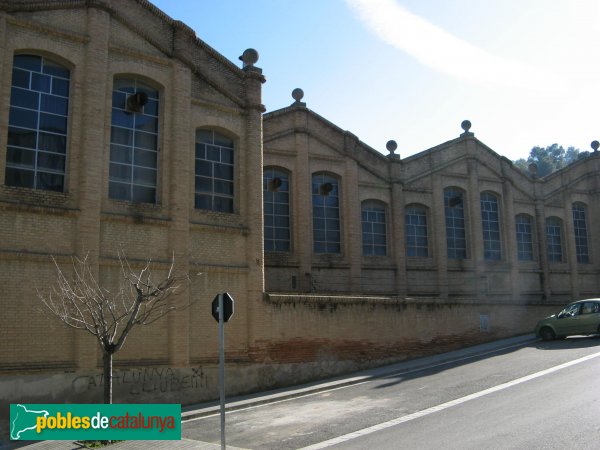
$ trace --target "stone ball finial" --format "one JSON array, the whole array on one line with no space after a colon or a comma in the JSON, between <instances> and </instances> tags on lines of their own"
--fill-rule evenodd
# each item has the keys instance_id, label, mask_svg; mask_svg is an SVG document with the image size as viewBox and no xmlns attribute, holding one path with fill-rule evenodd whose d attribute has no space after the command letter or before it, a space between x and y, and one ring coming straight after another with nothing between
<instances>
[{"instance_id":1,"label":"stone ball finial","mask_svg":"<svg viewBox=\"0 0 600 450\"><path fill-rule=\"evenodd\" d=\"M386 144L386 148L389 152L388 158L400 159L400 155L396 155L395 152L398 146L395 140L389 140Z\"/></svg>"},{"instance_id":2,"label":"stone ball finial","mask_svg":"<svg viewBox=\"0 0 600 450\"><path fill-rule=\"evenodd\" d=\"M258 53L255 49L249 48L248 50L247 48L239 58L243 63L243 67L247 67L248 66L252 67L257 62L259 58L259 54Z\"/></svg>"},{"instance_id":3,"label":"stone ball finial","mask_svg":"<svg viewBox=\"0 0 600 450\"><path fill-rule=\"evenodd\" d=\"M470 131L472 125L470 121L468 120L463 120L461 124L461 128L465 131L460 135L463 136L473 136L475 135L471 132Z\"/></svg>"},{"instance_id":4,"label":"stone ball finial","mask_svg":"<svg viewBox=\"0 0 600 450\"><path fill-rule=\"evenodd\" d=\"M295 101L292 104L292 106L299 107L305 107L306 105L307 104L301 101L304 96L304 94L303 90L299 88L295 88L292 92L292 96Z\"/></svg>"},{"instance_id":5,"label":"stone ball finial","mask_svg":"<svg viewBox=\"0 0 600 450\"><path fill-rule=\"evenodd\" d=\"M600 142L596 140L595 140L591 142L591 147L594 151L595 154L597 152L599 147L600 147Z\"/></svg>"},{"instance_id":6,"label":"stone ball finial","mask_svg":"<svg viewBox=\"0 0 600 450\"><path fill-rule=\"evenodd\" d=\"M302 89L298 88L295 88L292 92L292 94L291 94L293 98L296 102L300 102L303 98L304 97L304 93Z\"/></svg>"},{"instance_id":7,"label":"stone ball finial","mask_svg":"<svg viewBox=\"0 0 600 450\"><path fill-rule=\"evenodd\" d=\"M529 172L532 177L536 177L537 175L537 173L538 167L536 163L530 163L528 166L528 168Z\"/></svg>"}]
</instances>

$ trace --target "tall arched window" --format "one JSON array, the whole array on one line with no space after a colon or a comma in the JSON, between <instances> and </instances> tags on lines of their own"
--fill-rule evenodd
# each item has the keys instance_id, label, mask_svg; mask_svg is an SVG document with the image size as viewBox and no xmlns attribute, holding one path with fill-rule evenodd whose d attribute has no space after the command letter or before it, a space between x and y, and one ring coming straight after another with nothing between
<instances>
[{"instance_id":1,"label":"tall arched window","mask_svg":"<svg viewBox=\"0 0 600 450\"><path fill-rule=\"evenodd\" d=\"M562 223L560 219L556 217L550 217L546 219L546 224L547 256L548 262L563 262L562 241Z\"/></svg>"},{"instance_id":2,"label":"tall arched window","mask_svg":"<svg viewBox=\"0 0 600 450\"><path fill-rule=\"evenodd\" d=\"M515 223L516 231L517 253L519 261L533 261L533 234L532 221L530 217L524 214L520 214L516 216Z\"/></svg>"},{"instance_id":3,"label":"tall arched window","mask_svg":"<svg viewBox=\"0 0 600 450\"><path fill-rule=\"evenodd\" d=\"M196 131L195 162L195 207L200 209L232 213L234 206L234 144L232 139L218 132L208 129L200 129Z\"/></svg>"},{"instance_id":4,"label":"tall arched window","mask_svg":"<svg viewBox=\"0 0 600 450\"><path fill-rule=\"evenodd\" d=\"M446 225L447 253L449 259L466 259L466 240L464 210L464 198L463 191L456 188L446 188L444 191L444 198Z\"/></svg>"},{"instance_id":5,"label":"tall arched window","mask_svg":"<svg viewBox=\"0 0 600 450\"><path fill-rule=\"evenodd\" d=\"M61 65L44 57L33 55L14 55L13 63L8 131L8 141L6 161L5 185L25 187L44 190L65 191L65 179L68 121L70 71Z\"/></svg>"},{"instance_id":6,"label":"tall arched window","mask_svg":"<svg viewBox=\"0 0 600 450\"><path fill-rule=\"evenodd\" d=\"M319 173L312 176L313 229L313 247L315 253L341 253L341 242L339 200L339 187L337 179L324 173Z\"/></svg>"},{"instance_id":7,"label":"tall arched window","mask_svg":"<svg viewBox=\"0 0 600 450\"><path fill-rule=\"evenodd\" d=\"M148 203L156 203L158 160L159 95L158 91L143 82L136 79L122 78L115 78L113 87L109 179L109 198Z\"/></svg>"},{"instance_id":8,"label":"tall arched window","mask_svg":"<svg viewBox=\"0 0 600 450\"><path fill-rule=\"evenodd\" d=\"M263 191L264 213L264 250L273 252L277 251L282 252L286 252L290 251L290 213L289 215L290 194L289 179L288 174L280 170L273 168L265 168L263 174Z\"/></svg>"},{"instance_id":9,"label":"tall arched window","mask_svg":"<svg viewBox=\"0 0 600 450\"><path fill-rule=\"evenodd\" d=\"M386 212L385 204L377 201L368 200L362 202L361 209L362 236L363 256L385 256L387 252Z\"/></svg>"},{"instance_id":10,"label":"tall arched window","mask_svg":"<svg viewBox=\"0 0 600 450\"><path fill-rule=\"evenodd\" d=\"M501 255L500 226L498 201L496 196L488 192L480 193L480 198L482 222L484 257L485 260L501 260Z\"/></svg>"},{"instance_id":11,"label":"tall arched window","mask_svg":"<svg viewBox=\"0 0 600 450\"><path fill-rule=\"evenodd\" d=\"M405 208L405 227L406 255L410 257L429 257L428 242L428 235L427 212L426 207L419 205L410 205Z\"/></svg>"},{"instance_id":12,"label":"tall arched window","mask_svg":"<svg viewBox=\"0 0 600 450\"><path fill-rule=\"evenodd\" d=\"M573 204L572 210L575 239L575 245L577 260L578 263L586 264L590 262L588 244L587 222L586 217L586 206L582 203L578 202Z\"/></svg>"}]
</instances>

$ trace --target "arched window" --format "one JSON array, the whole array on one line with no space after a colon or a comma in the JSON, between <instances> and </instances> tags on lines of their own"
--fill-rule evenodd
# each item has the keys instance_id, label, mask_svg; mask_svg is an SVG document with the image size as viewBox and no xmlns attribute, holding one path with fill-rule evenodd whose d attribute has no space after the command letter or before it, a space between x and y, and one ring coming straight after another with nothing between
<instances>
[{"instance_id":1,"label":"arched window","mask_svg":"<svg viewBox=\"0 0 600 450\"><path fill-rule=\"evenodd\" d=\"M500 227L498 201L496 196L488 192L480 193L480 198L482 222L484 253L484 260L501 260L501 254Z\"/></svg>"},{"instance_id":2,"label":"arched window","mask_svg":"<svg viewBox=\"0 0 600 450\"><path fill-rule=\"evenodd\" d=\"M515 222L516 232L517 252L519 261L533 261L533 231L531 218L528 215L520 214L516 216Z\"/></svg>"},{"instance_id":3,"label":"arched window","mask_svg":"<svg viewBox=\"0 0 600 450\"><path fill-rule=\"evenodd\" d=\"M572 210L575 241L575 245L577 260L578 263L586 264L590 262L588 246L587 221L586 218L586 206L582 203L578 202L573 204Z\"/></svg>"},{"instance_id":4,"label":"arched window","mask_svg":"<svg viewBox=\"0 0 600 450\"><path fill-rule=\"evenodd\" d=\"M148 203L156 203L156 198L158 159L159 96L158 91L139 80L126 78L115 78L113 86L109 178L109 198Z\"/></svg>"},{"instance_id":5,"label":"arched window","mask_svg":"<svg viewBox=\"0 0 600 450\"><path fill-rule=\"evenodd\" d=\"M446 188L444 191L444 198L446 225L447 253L449 259L466 259L466 240L464 210L464 192L456 188Z\"/></svg>"},{"instance_id":6,"label":"arched window","mask_svg":"<svg viewBox=\"0 0 600 450\"><path fill-rule=\"evenodd\" d=\"M195 162L195 207L199 209L233 213L234 188L234 144L232 139L218 132L208 129L200 129L196 131Z\"/></svg>"},{"instance_id":7,"label":"arched window","mask_svg":"<svg viewBox=\"0 0 600 450\"><path fill-rule=\"evenodd\" d=\"M410 257L429 257L428 242L428 235L427 212L426 207L419 205L410 205L405 208L405 229L406 255Z\"/></svg>"},{"instance_id":8,"label":"arched window","mask_svg":"<svg viewBox=\"0 0 600 450\"><path fill-rule=\"evenodd\" d=\"M363 256L385 256L387 252L386 212L385 204L377 201L368 200L370 201L363 201L361 207L362 236Z\"/></svg>"},{"instance_id":9,"label":"arched window","mask_svg":"<svg viewBox=\"0 0 600 450\"><path fill-rule=\"evenodd\" d=\"M5 185L63 192L65 188L65 175L67 146L70 70L44 57L33 55L14 55L13 62L5 178Z\"/></svg>"},{"instance_id":10,"label":"arched window","mask_svg":"<svg viewBox=\"0 0 600 450\"><path fill-rule=\"evenodd\" d=\"M563 262L562 241L562 224L560 219L556 217L550 217L546 219L546 224L547 256L548 262Z\"/></svg>"},{"instance_id":11,"label":"arched window","mask_svg":"<svg viewBox=\"0 0 600 450\"><path fill-rule=\"evenodd\" d=\"M265 168L263 174L263 191L264 213L264 250L273 252L277 251L282 252L286 252L290 251L290 213L289 215L290 194L289 179L288 174L280 170L273 168Z\"/></svg>"},{"instance_id":12,"label":"arched window","mask_svg":"<svg viewBox=\"0 0 600 450\"><path fill-rule=\"evenodd\" d=\"M312 175L313 228L313 247L315 253L341 253L341 242L339 200L339 187L337 179L326 174L320 173Z\"/></svg>"}]
</instances>

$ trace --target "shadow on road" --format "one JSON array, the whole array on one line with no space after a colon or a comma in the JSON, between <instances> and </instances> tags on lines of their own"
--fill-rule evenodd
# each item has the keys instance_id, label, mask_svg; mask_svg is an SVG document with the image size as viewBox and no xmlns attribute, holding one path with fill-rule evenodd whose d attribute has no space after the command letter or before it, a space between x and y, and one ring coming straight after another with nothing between
<instances>
[{"instance_id":1,"label":"shadow on road","mask_svg":"<svg viewBox=\"0 0 600 450\"><path fill-rule=\"evenodd\" d=\"M589 348L597 346L600 346L600 335L594 335L592 336L575 336L564 339L558 339L551 341L538 341L534 343L536 348L542 350L559 350L583 348Z\"/></svg>"},{"instance_id":2,"label":"shadow on road","mask_svg":"<svg viewBox=\"0 0 600 450\"><path fill-rule=\"evenodd\" d=\"M458 367L487 359L493 356L497 356L506 355L524 348L535 348L541 350L562 350L588 348L600 346L600 335L593 336L577 336L551 341L545 341L539 340L521 345L507 348L489 351L477 354L469 355L450 360L400 371L381 377L381 380L389 379L389 382L385 382L374 387L376 389L383 389L414 379L437 374L449 369Z\"/></svg>"}]
</instances>

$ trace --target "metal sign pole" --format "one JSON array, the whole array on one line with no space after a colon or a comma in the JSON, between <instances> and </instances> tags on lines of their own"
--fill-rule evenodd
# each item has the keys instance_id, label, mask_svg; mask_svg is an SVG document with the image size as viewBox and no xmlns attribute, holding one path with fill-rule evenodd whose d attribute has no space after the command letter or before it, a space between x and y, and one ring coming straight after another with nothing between
<instances>
[{"instance_id":1,"label":"metal sign pole","mask_svg":"<svg viewBox=\"0 0 600 450\"><path fill-rule=\"evenodd\" d=\"M219 334L220 356L219 360L220 396L220 414L221 436L221 449L226 450L225 431L225 400L224 377L224 315L223 294L219 294L218 297L219 319Z\"/></svg>"}]
</instances>

